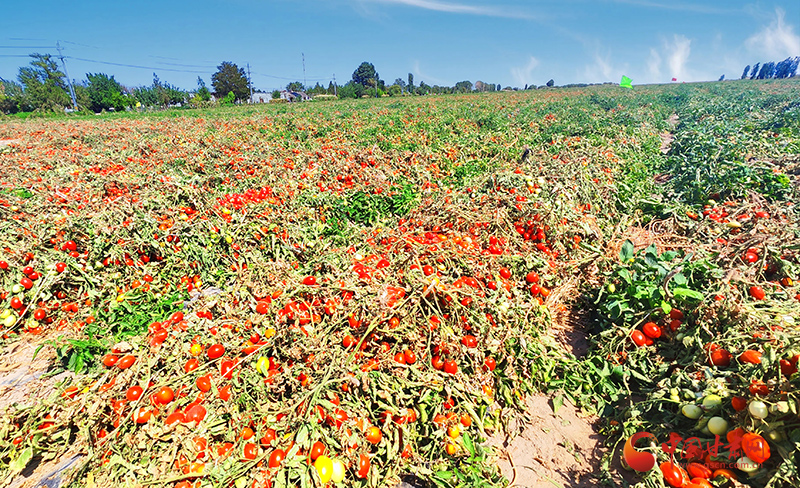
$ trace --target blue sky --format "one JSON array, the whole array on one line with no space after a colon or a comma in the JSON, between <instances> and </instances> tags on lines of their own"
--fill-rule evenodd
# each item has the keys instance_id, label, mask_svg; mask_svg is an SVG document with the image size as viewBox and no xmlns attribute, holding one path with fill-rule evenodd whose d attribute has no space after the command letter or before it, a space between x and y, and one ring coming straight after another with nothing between
<instances>
[{"instance_id":1,"label":"blue sky","mask_svg":"<svg viewBox=\"0 0 800 488\"><path fill-rule=\"evenodd\" d=\"M340 84L347 81L361 61L371 61L387 84L412 72L417 83L452 85L461 80L481 81L509 86L540 85L552 78L557 84L618 81L623 73L639 83L716 80L723 74L728 78L739 78L745 65L800 56L800 3L796 0L765 1L709 0L313 0L279 1L261 0L194 1L140 0L135 2L25 0L4 8L0 23L0 77L15 80L20 66L27 64L29 52L56 53L55 45L60 40L71 78L81 80L89 73L105 72L127 86L150 85L154 71L161 80L185 89L194 89L199 75L210 85L210 78L222 60L251 66L254 87L270 91L294 80L303 81L303 54L307 85L319 81L327 86L333 75Z\"/></svg>"}]
</instances>

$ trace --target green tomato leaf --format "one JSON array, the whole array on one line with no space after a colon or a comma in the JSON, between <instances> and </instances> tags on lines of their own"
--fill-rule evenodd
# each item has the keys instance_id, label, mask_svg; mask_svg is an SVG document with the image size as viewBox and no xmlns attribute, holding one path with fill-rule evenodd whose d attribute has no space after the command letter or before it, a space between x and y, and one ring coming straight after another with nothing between
<instances>
[{"instance_id":1,"label":"green tomato leaf","mask_svg":"<svg viewBox=\"0 0 800 488\"><path fill-rule=\"evenodd\" d=\"M625 263L626 263L633 258L634 250L634 245L630 240L626 240L623 244L620 253L620 259Z\"/></svg>"},{"instance_id":2,"label":"green tomato leaf","mask_svg":"<svg viewBox=\"0 0 800 488\"><path fill-rule=\"evenodd\" d=\"M672 291L675 296L680 296L697 300L703 300L704 296L703 294L697 291L686 288L681 287L677 287Z\"/></svg>"},{"instance_id":3,"label":"green tomato leaf","mask_svg":"<svg viewBox=\"0 0 800 488\"><path fill-rule=\"evenodd\" d=\"M25 448L15 460L10 463L9 467L10 473L14 474L22 471L27 465L33 456L33 448L29 446L30 447Z\"/></svg>"},{"instance_id":4,"label":"green tomato leaf","mask_svg":"<svg viewBox=\"0 0 800 488\"><path fill-rule=\"evenodd\" d=\"M665 315L670 313L672 309L671 305L667 302L662 300L661 304L661 308Z\"/></svg>"}]
</instances>

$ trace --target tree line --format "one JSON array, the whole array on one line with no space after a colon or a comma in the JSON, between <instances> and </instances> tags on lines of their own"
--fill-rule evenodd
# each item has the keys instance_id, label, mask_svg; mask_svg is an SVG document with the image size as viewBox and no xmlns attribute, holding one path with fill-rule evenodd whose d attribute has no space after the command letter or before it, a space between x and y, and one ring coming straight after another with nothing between
<instances>
[{"instance_id":1,"label":"tree line","mask_svg":"<svg viewBox=\"0 0 800 488\"><path fill-rule=\"evenodd\" d=\"M744 69L741 79L771 79L788 78L794 76L800 63L800 57L789 57L782 61L776 62L757 63L751 68L748 64Z\"/></svg>"},{"instance_id":2,"label":"tree line","mask_svg":"<svg viewBox=\"0 0 800 488\"><path fill-rule=\"evenodd\" d=\"M154 72L152 85L129 88L121 84L111 75L103 73L87 73L85 80L71 83L59 68L55 57L49 54L34 53L28 66L20 67L16 81L0 79L0 112L7 114L22 112L75 110L97 112L159 107L182 106L199 107L214 104L228 105L249 101L254 88L244 69L231 62L223 61L211 77L212 92L200 76L197 80L197 87L189 92L161 80ZM408 73L407 78L398 78L390 85L381 79L373 64L365 61L358 66L347 83L340 86L330 82L326 88L318 83L308 88L298 81L287 84L286 89L293 92L303 91L312 96L325 95L347 98L488 92L513 89L498 84L466 80L457 82L454 86L427 85L423 80L416 83L412 73ZM274 91L271 98L280 98L280 91ZM546 86L554 86L551 79Z\"/></svg>"}]
</instances>

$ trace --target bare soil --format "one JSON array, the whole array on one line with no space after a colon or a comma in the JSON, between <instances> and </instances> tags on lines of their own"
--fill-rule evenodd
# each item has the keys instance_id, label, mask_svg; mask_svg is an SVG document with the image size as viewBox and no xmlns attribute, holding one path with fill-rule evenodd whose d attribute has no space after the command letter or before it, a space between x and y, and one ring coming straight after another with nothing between
<instances>
[{"instance_id":1,"label":"bare soil","mask_svg":"<svg viewBox=\"0 0 800 488\"><path fill-rule=\"evenodd\" d=\"M512 430L520 433L512 439L496 436L488 440L501 454L498 464L503 474L510 482L509 487L540 488L577 488L598 486L599 482L595 477L602 457L605 452L602 436L596 432L594 425L596 418L583 416L573 405L566 403L554 413L551 399L542 395L528 397L526 418L512 425Z\"/></svg>"}]
</instances>

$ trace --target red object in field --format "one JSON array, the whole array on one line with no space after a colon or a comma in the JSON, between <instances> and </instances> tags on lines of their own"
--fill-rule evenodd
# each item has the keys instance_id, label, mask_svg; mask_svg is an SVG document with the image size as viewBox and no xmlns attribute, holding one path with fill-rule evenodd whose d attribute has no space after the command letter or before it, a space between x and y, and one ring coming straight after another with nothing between
<instances>
[{"instance_id":1,"label":"red object in field","mask_svg":"<svg viewBox=\"0 0 800 488\"><path fill-rule=\"evenodd\" d=\"M676 82L677 80L677 78L673 77L671 81Z\"/></svg>"}]
</instances>

